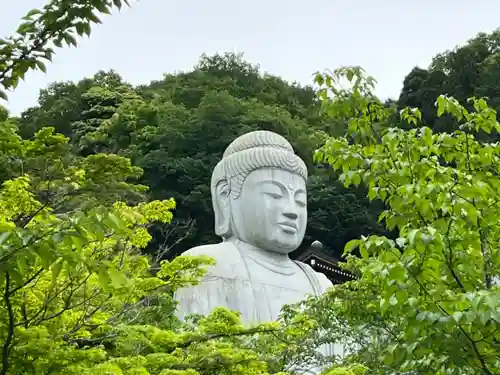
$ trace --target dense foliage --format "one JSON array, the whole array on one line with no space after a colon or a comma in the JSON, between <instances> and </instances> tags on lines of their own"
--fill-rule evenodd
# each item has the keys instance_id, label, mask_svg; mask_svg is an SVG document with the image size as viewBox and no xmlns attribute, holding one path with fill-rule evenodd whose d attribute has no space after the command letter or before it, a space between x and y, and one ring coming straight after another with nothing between
<instances>
[{"instance_id":1,"label":"dense foliage","mask_svg":"<svg viewBox=\"0 0 500 375\"><path fill-rule=\"evenodd\" d=\"M390 120L394 114L371 93L375 81L365 78L361 69L341 69L332 73L318 74L317 81L322 87L319 93L325 112L343 117L349 114L347 131L344 137L326 138L324 146L316 153L316 160L328 163L341 172L340 178L347 186L364 184L371 199L384 201L387 208L380 217L389 229L395 229L398 234L395 240L382 236L373 235L350 241L345 248L346 255L358 248L361 257L350 256L347 268L361 276L358 280L337 287L321 300L312 302L312 310L324 323L333 338L347 336L349 341L359 345L360 351L354 359L367 365L373 374L478 374L491 375L500 373L500 253L498 249L500 230L498 218L500 214L500 144L480 142L471 133L483 132L487 134L500 129L495 110L487 106L486 100L473 98L468 101L474 110L469 111L455 99L440 95L437 101L437 116L452 116L462 129L447 133L435 133L423 123L420 110L407 108L401 112L401 119L414 127L408 130L397 128ZM349 89L338 89L338 82L346 79L353 83Z\"/></svg>"},{"instance_id":2,"label":"dense foliage","mask_svg":"<svg viewBox=\"0 0 500 375\"><path fill-rule=\"evenodd\" d=\"M434 103L442 93L455 98L469 110L473 110L472 103L468 103L467 99L471 97L483 97L488 98L489 105L496 110L500 109L500 92L498 88L498 81L500 70L500 30L496 30L490 34L480 33L465 44L435 56L428 70L416 67L405 77L401 94L398 101L399 108L412 107L420 108L422 115L423 123L430 127L433 131L451 131L458 129L459 123L452 115L437 116ZM488 140L498 140L498 132L494 130L489 134L481 131L476 134L476 138Z\"/></svg>"},{"instance_id":3,"label":"dense foliage","mask_svg":"<svg viewBox=\"0 0 500 375\"><path fill-rule=\"evenodd\" d=\"M464 46L437 56L428 70L415 69L407 76L399 101L382 103L373 95L374 79L364 76L362 68L345 68L317 75L318 92L259 72L258 68L234 54L203 56L192 71L168 76L144 86L133 87L114 72L102 72L79 82L58 82L41 92L38 105L14 119L0 106L0 374L143 374L166 375L231 374L287 374L301 366L331 365L324 375L466 375L492 375L500 373L500 265L499 244L500 146L494 142L500 129L497 117L498 30L490 35L480 34ZM212 260L204 257L171 257L190 246L214 240L209 185L211 170L230 141L243 132L264 128L286 136L311 169L309 203L310 219L306 243L318 238L335 252L345 245L346 267L359 278L334 288L324 296L284 308L281 321L243 328L237 313L221 309L183 323L175 319L173 293L179 287L196 283ZM75 35L90 34L90 24L100 22L95 14L123 5L121 0L51 0L44 9L30 11L14 37L0 41L0 87L11 90L30 68L45 70L44 60L50 61L54 46L76 43ZM341 343L354 351L342 360L321 357L316 350L318 344ZM351 82L351 87L341 89L340 82Z\"/></svg>"},{"instance_id":4,"label":"dense foliage","mask_svg":"<svg viewBox=\"0 0 500 375\"><path fill-rule=\"evenodd\" d=\"M202 257L178 257L169 262L161 259L157 251L153 258L142 254L151 239L150 231L154 225L171 223L176 202L171 198L146 202L148 187L137 183L144 171L117 152L132 156L136 162L147 155L130 140L152 141L147 132L133 134L146 128L172 146L168 137L193 125L193 119L170 129L170 133L162 134L150 126L164 124L153 106L115 74L100 73L94 79L81 82L91 84L72 98L60 93L68 88L73 89L75 85L59 84L59 95L46 95L46 111L29 110L21 119L10 118L4 108L0 107L0 285L2 297L0 302L1 374L136 374L186 375L227 373L236 374L283 374L300 366L314 366L321 359L315 350L318 339L315 321L299 311L289 310L281 321L248 328L241 325L238 314L219 308L207 317L195 317L184 324L174 317L175 300L171 299L176 288L196 283L212 260ZM20 36L4 43L0 75L12 78L1 82L4 88L14 87L27 70L36 66L44 70L40 52L48 59L52 51L46 44L60 44L61 38L72 44L77 43L67 32L74 28L90 32L86 18L96 23L92 10L108 12L108 2L76 2L52 1L41 11L31 11L26 18L29 22L18 30ZM361 375L366 371L361 365L333 366L327 374ZM184 110L170 100L163 109ZM46 126L57 109L67 109L58 112L52 127ZM71 18L82 20L73 25ZM95 85L100 77L103 85ZM16 48L23 52L16 55Z\"/></svg>"},{"instance_id":5,"label":"dense foliage","mask_svg":"<svg viewBox=\"0 0 500 375\"><path fill-rule=\"evenodd\" d=\"M4 118L1 124L0 157L4 179L0 194L0 286L2 293L0 304L1 374L170 374L181 375L214 374L226 371L236 374L282 374L303 364L313 366L330 360L319 356L314 350L321 341L321 332L316 320L296 309L286 310L280 322L251 327L242 327L238 314L222 309L215 310L209 317L197 317L183 325L174 316L175 302L172 297L177 288L196 283L211 260L203 257L178 257L169 262L141 255L141 251L151 239L148 229L154 224L170 221L175 204L173 200L127 203L141 198L145 188L132 182L139 177L141 170L131 165L129 160L113 154L71 155L68 137L54 133L53 128L42 128L32 139L24 140L18 136L16 128ZM355 363L345 368L334 366L328 374L360 375L366 370Z\"/></svg>"},{"instance_id":6,"label":"dense foliage","mask_svg":"<svg viewBox=\"0 0 500 375\"><path fill-rule=\"evenodd\" d=\"M304 246L318 239L334 253L340 256L342 247L351 239L382 230L376 220L381 207L369 203L360 188L347 189L337 182L330 171L315 168L312 159L313 150L320 144L313 134L318 130L334 132L343 124L320 113L314 90L287 83L276 77L260 73L257 67L246 62L239 55L228 54L202 57L193 71L166 76L161 80L135 88L128 84L115 72L99 72L93 77L76 83L68 82L55 83L41 92L38 106L26 110L18 120L21 134L29 138L41 127L49 125L70 138L73 152L78 155L91 155L97 153L114 153L131 159L133 164L145 170L141 182L150 188L148 196L152 199L174 198L177 202L174 223L166 226L157 226L153 231L154 239L149 249L173 256L193 246L220 241L215 237L209 185L211 173L225 148L234 138L248 131L259 129L272 130L287 137L300 155L308 164L312 177L309 182L310 196L309 206L310 218Z\"/></svg>"},{"instance_id":7,"label":"dense foliage","mask_svg":"<svg viewBox=\"0 0 500 375\"><path fill-rule=\"evenodd\" d=\"M180 375L211 374L226 371L237 374L282 374L301 360L314 363L314 337L309 332L316 322L299 313L291 314L281 322L246 328L241 325L238 314L221 309L216 310L210 315L182 324L172 315L175 304L172 297L176 288L196 283L211 260L203 257L178 257L170 262L162 261L154 271L150 259L140 252L151 239L147 229L154 223L171 221L174 200L154 201L132 205L124 202L145 188L126 181L137 176L140 171L126 159L115 155L95 154L84 157L75 157L68 153L68 138L55 134L51 128L43 128L30 140L21 140L14 127L2 121L0 160L9 160L11 167L0 191L0 288L2 292L0 321L1 353L0 374L173 374Z\"/></svg>"}]
</instances>

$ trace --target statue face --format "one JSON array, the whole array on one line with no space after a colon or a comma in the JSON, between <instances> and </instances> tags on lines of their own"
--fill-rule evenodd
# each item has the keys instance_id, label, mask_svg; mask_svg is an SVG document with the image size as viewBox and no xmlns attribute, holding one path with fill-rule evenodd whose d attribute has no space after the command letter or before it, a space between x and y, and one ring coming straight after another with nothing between
<instances>
[{"instance_id":1,"label":"statue face","mask_svg":"<svg viewBox=\"0 0 500 375\"><path fill-rule=\"evenodd\" d=\"M243 241L262 249L284 253L289 253L298 248L304 237L307 221L307 200L306 185L303 177L285 170L272 168L263 168L251 172L244 181L240 196L231 203L235 228L238 236Z\"/></svg>"}]
</instances>

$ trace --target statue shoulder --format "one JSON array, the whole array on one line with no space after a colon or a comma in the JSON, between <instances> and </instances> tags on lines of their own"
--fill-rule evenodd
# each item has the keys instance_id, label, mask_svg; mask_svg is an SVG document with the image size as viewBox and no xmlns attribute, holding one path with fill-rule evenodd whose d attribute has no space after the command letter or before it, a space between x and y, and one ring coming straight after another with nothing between
<instances>
[{"instance_id":1,"label":"statue shoulder","mask_svg":"<svg viewBox=\"0 0 500 375\"><path fill-rule=\"evenodd\" d=\"M324 292L328 289L333 286L333 284L323 273L315 271L309 264L303 262L297 261L296 262L301 264L301 265L307 269L310 274L313 274L318 282L322 292Z\"/></svg>"},{"instance_id":2,"label":"statue shoulder","mask_svg":"<svg viewBox=\"0 0 500 375\"><path fill-rule=\"evenodd\" d=\"M242 278L246 269L238 249L233 244L226 242L222 242L217 244L203 245L194 247L186 251L181 255L186 256L202 256L200 255L208 256L215 260L216 264L208 268L208 274L211 276L217 276L229 278Z\"/></svg>"}]
</instances>

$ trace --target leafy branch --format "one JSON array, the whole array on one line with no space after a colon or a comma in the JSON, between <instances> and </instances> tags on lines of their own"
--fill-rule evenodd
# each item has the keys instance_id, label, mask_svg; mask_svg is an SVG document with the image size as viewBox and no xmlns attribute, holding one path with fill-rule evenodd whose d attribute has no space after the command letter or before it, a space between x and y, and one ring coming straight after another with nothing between
<instances>
[{"instance_id":1,"label":"leafy branch","mask_svg":"<svg viewBox=\"0 0 500 375\"><path fill-rule=\"evenodd\" d=\"M54 52L53 46L59 47L77 45L76 36L91 35L91 25L101 23L100 19L96 16L95 11L109 15L113 7L120 9L123 4L129 5L128 0L52 0L42 8L44 9L34 9L28 12L24 18L25 22L18 27L15 35L5 39L0 39L0 86L4 88L0 90L0 98L7 100L7 93L3 90L14 89L29 70L39 69L45 73L46 69L44 61L51 62Z\"/></svg>"},{"instance_id":2,"label":"leafy branch","mask_svg":"<svg viewBox=\"0 0 500 375\"><path fill-rule=\"evenodd\" d=\"M2 367L0 371L0 375L6 375L9 368L9 358L13 340L14 334L15 320L10 291L10 276L8 272L5 272L4 300L7 311L8 319L8 328L6 337L3 345L2 352Z\"/></svg>"}]
</instances>

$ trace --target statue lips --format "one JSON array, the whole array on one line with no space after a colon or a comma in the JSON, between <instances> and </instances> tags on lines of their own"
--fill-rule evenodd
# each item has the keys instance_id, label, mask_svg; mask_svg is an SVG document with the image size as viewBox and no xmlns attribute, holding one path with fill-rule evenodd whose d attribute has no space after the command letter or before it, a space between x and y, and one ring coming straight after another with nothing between
<instances>
[{"instance_id":1,"label":"statue lips","mask_svg":"<svg viewBox=\"0 0 500 375\"><path fill-rule=\"evenodd\" d=\"M297 225L293 222L281 222L277 224L286 232L289 233L295 233L299 230L298 229Z\"/></svg>"}]
</instances>

